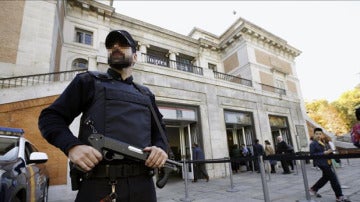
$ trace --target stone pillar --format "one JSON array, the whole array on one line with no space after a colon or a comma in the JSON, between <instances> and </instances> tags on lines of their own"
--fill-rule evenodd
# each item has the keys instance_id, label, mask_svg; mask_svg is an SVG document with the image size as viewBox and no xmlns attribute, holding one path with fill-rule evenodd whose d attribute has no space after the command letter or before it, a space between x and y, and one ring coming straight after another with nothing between
<instances>
[{"instance_id":1,"label":"stone pillar","mask_svg":"<svg viewBox=\"0 0 360 202\"><path fill-rule=\"evenodd\" d=\"M139 62L143 62L146 63L147 59L147 48L151 47L150 46L149 44L141 43L143 42L138 42L139 47L139 51L137 51L138 60Z\"/></svg>"},{"instance_id":2,"label":"stone pillar","mask_svg":"<svg viewBox=\"0 0 360 202\"><path fill-rule=\"evenodd\" d=\"M88 60L88 70L91 71L98 71L97 67L97 63L96 58L92 57L89 57Z\"/></svg>"},{"instance_id":3,"label":"stone pillar","mask_svg":"<svg viewBox=\"0 0 360 202\"><path fill-rule=\"evenodd\" d=\"M176 69L176 56L180 54L179 53L172 51L169 50L168 54L167 55L169 58L169 63L170 61L169 67L172 68Z\"/></svg>"}]
</instances>

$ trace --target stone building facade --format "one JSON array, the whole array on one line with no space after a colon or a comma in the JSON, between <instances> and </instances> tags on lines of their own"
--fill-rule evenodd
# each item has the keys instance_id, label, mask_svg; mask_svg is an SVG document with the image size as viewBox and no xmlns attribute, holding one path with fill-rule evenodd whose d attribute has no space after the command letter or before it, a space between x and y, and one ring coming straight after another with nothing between
<instances>
[{"instance_id":1,"label":"stone building facade","mask_svg":"<svg viewBox=\"0 0 360 202\"><path fill-rule=\"evenodd\" d=\"M186 36L159 27L115 12L111 1L75 0L59 1L16 1L17 6L7 2L6 8L16 7L18 12L23 14L21 19L16 18L18 35L7 34L3 36L12 38L17 44L10 43L5 48L0 46L0 53L12 51L7 57L0 55L0 67L6 70L8 76L80 69L88 70L105 71L107 67L107 54L104 43L105 37L110 30L124 29L130 32L138 43L137 53L138 61L134 69L134 80L149 87L153 92L164 118L170 143L177 160L192 158L191 146L195 141L204 149L206 159L220 159L229 156L230 149L235 145L245 144L251 148L253 141L258 138L262 144L267 139L275 146L275 139L279 134L298 151L308 150L308 135L306 121L306 115L299 82L296 72L295 59L301 52L290 45L286 41L242 18L237 19L222 35L218 36L201 29L195 28ZM39 132L35 125L40 111L59 95L66 86L67 81L50 84L18 88L17 92L23 92L23 96L17 96L14 89L6 89L2 93L6 98L0 102L0 118L11 127L23 127L20 122L14 122L12 118L20 110L11 110L16 106L22 109L32 109L27 130L39 148L51 153L48 164L51 169L53 178L58 179L52 184L69 184L67 177L67 167L56 167L60 162L66 165L66 157L58 150L39 139ZM210 177L220 177L230 172L224 170L224 166L219 164L206 164ZM77 135L78 119L70 126ZM4 18L0 18L1 27L7 23ZM38 12L39 5L47 7ZM18 103L28 103L27 108ZM62 158L55 161L50 158L58 158Z\"/></svg>"}]
</instances>

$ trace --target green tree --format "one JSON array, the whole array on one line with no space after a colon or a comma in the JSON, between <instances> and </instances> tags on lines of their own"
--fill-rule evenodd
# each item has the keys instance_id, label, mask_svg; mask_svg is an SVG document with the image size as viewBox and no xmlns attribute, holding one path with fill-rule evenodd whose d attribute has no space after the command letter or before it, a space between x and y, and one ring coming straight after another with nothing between
<instances>
[{"instance_id":1,"label":"green tree","mask_svg":"<svg viewBox=\"0 0 360 202\"><path fill-rule=\"evenodd\" d=\"M356 122L356 120L354 112L357 107L360 107L360 86L357 86L352 90L344 92L338 99L331 103L323 99L304 103L307 110L308 116L321 126L326 130L333 133L337 135L342 135L348 133L351 129L352 125Z\"/></svg>"},{"instance_id":2,"label":"green tree","mask_svg":"<svg viewBox=\"0 0 360 202\"><path fill-rule=\"evenodd\" d=\"M337 100L332 103L332 104L339 112L344 118L344 122L346 123L348 130L350 130L353 124L354 125L356 121L356 118L354 112L357 107L360 107L360 87L357 87L352 90L344 92Z\"/></svg>"},{"instance_id":3,"label":"green tree","mask_svg":"<svg viewBox=\"0 0 360 202\"><path fill-rule=\"evenodd\" d=\"M347 129L346 125L344 121L344 117L340 115L339 111L330 103L326 100L315 100L315 101L308 103L306 103L307 112L309 117L313 119L313 120L324 128L324 129L337 135L347 133Z\"/></svg>"}]
</instances>

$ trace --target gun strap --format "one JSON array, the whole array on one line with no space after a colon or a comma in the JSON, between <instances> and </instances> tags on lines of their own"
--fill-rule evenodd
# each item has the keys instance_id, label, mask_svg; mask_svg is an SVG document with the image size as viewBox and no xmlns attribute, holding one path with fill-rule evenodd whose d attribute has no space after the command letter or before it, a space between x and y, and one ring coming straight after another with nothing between
<instances>
[{"instance_id":1,"label":"gun strap","mask_svg":"<svg viewBox=\"0 0 360 202\"><path fill-rule=\"evenodd\" d=\"M160 133L163 141L166 146L167 153L169 154L170 150L170 146L169 146L167 138L163 129L161 126L159 119L156 113L152 104L151 102L149 106L149 107L151 111L153 117L156 123ZM137 83L133 82L134 86L144 95L148 96L147 94Z\"/></svg>"}]
</instances>

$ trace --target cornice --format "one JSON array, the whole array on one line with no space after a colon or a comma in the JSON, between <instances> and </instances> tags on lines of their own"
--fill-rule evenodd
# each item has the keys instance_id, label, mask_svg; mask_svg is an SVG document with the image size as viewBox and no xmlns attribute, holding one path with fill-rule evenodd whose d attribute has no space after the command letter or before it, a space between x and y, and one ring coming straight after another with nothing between
<instances>
[{"instance_id":1,"label":"cornice","mask_svg":"<svg viewBox=\"0 0 360 202\"><path fill-rule=\"evenodd\" d=\"M131 25L131 27L135 27L137 26L145 31L154 31L169 37L170 38L176 39L183 42L186 41L193 44L198 44L197 40L187 36L174 32L158 26L139 20L119 13L114 13L112 17L112 21L118 21L121 23L125 23Z\"/></svg>"},{"instance_id":2,"label":"cornice","mask_svg":"<svg viewBox=\"0 0 360 202\"><path fill-rule=\"evenodd\" d=\"M218 45L218 44L215 43L203 38L199 38L198 40L200 47L208 49L211 49L213 51L219 51L220 49Z\"/></svg>"},{"instance_id":3,"label":"cornice","mask_svg":"<svg viewBox=\"0 0 360 202\"><path fill-rule=\"evenodd\" d=\"M190 32L188 35L188 36L192 36L195 32L199 32L203 34L207 35L218 40L219 38L220 37L216 35L200 28L196 27L194 27Z\"/></svg>"},{"instance_id":4,"label":"cornice","mask_svg":"<svg viewBox=\"0 0 360 202\"><path fill-rule=\"evenodd\" d=\"M230 26L224 34L220 36L221 42L219 46L221 50L225 49L231 44L235 41L240 38L247 40L253 41L264 44L277 50L281 51L294 57L300 56L301 51L295 48L290 45L286 41L279 37L246 20L240 17L234 24Z\"/></svg>"},{"instance_id":5,"label":"cornice","mask_svg":"<svg viewBox=\"0 0 360 202\"><path fill-rule=\"evenodd\" d=\"M257 42L263 43L268 45L269 46L274 48L275 49L282 51L295 57L299 56L301 53L301 51L291 46L285 41L281 39L282 40L277 40L277 38L258 32L250 27L244 27L239 31L245 35L246 35L253 40Z\"/></svg>"},{"instance_id":6,"label":"cornice","mask_svg":"<svg viewBox=\"0 0 360 202\"><path fill-rule=\"evenodd\" d=\"M109 6L93 0L67 0L68 2L71 6L75 6L81 8L81 9L95 12L98 14L103 16L104 17L111 17L115 12L115 8L111 6Z\"/></svg>"},{"instance_id":7,"label":"cornice","mask_svg":"<svg viewBox=\"0 0 360 202\"><path fill-rule=\"evenodd\" d=\"M201 34L202 35L208 36L211 40L212 37L216 42L206 39L202 37L200 37L197 39L200 47L202 48L209 49L213 51L219 51L220 49L218 44L219 38L219 37L209 32L199 28L196 27L195 26L187 36L192 38L195 33L197 32Z\"/></svg>"}]
</instances>

